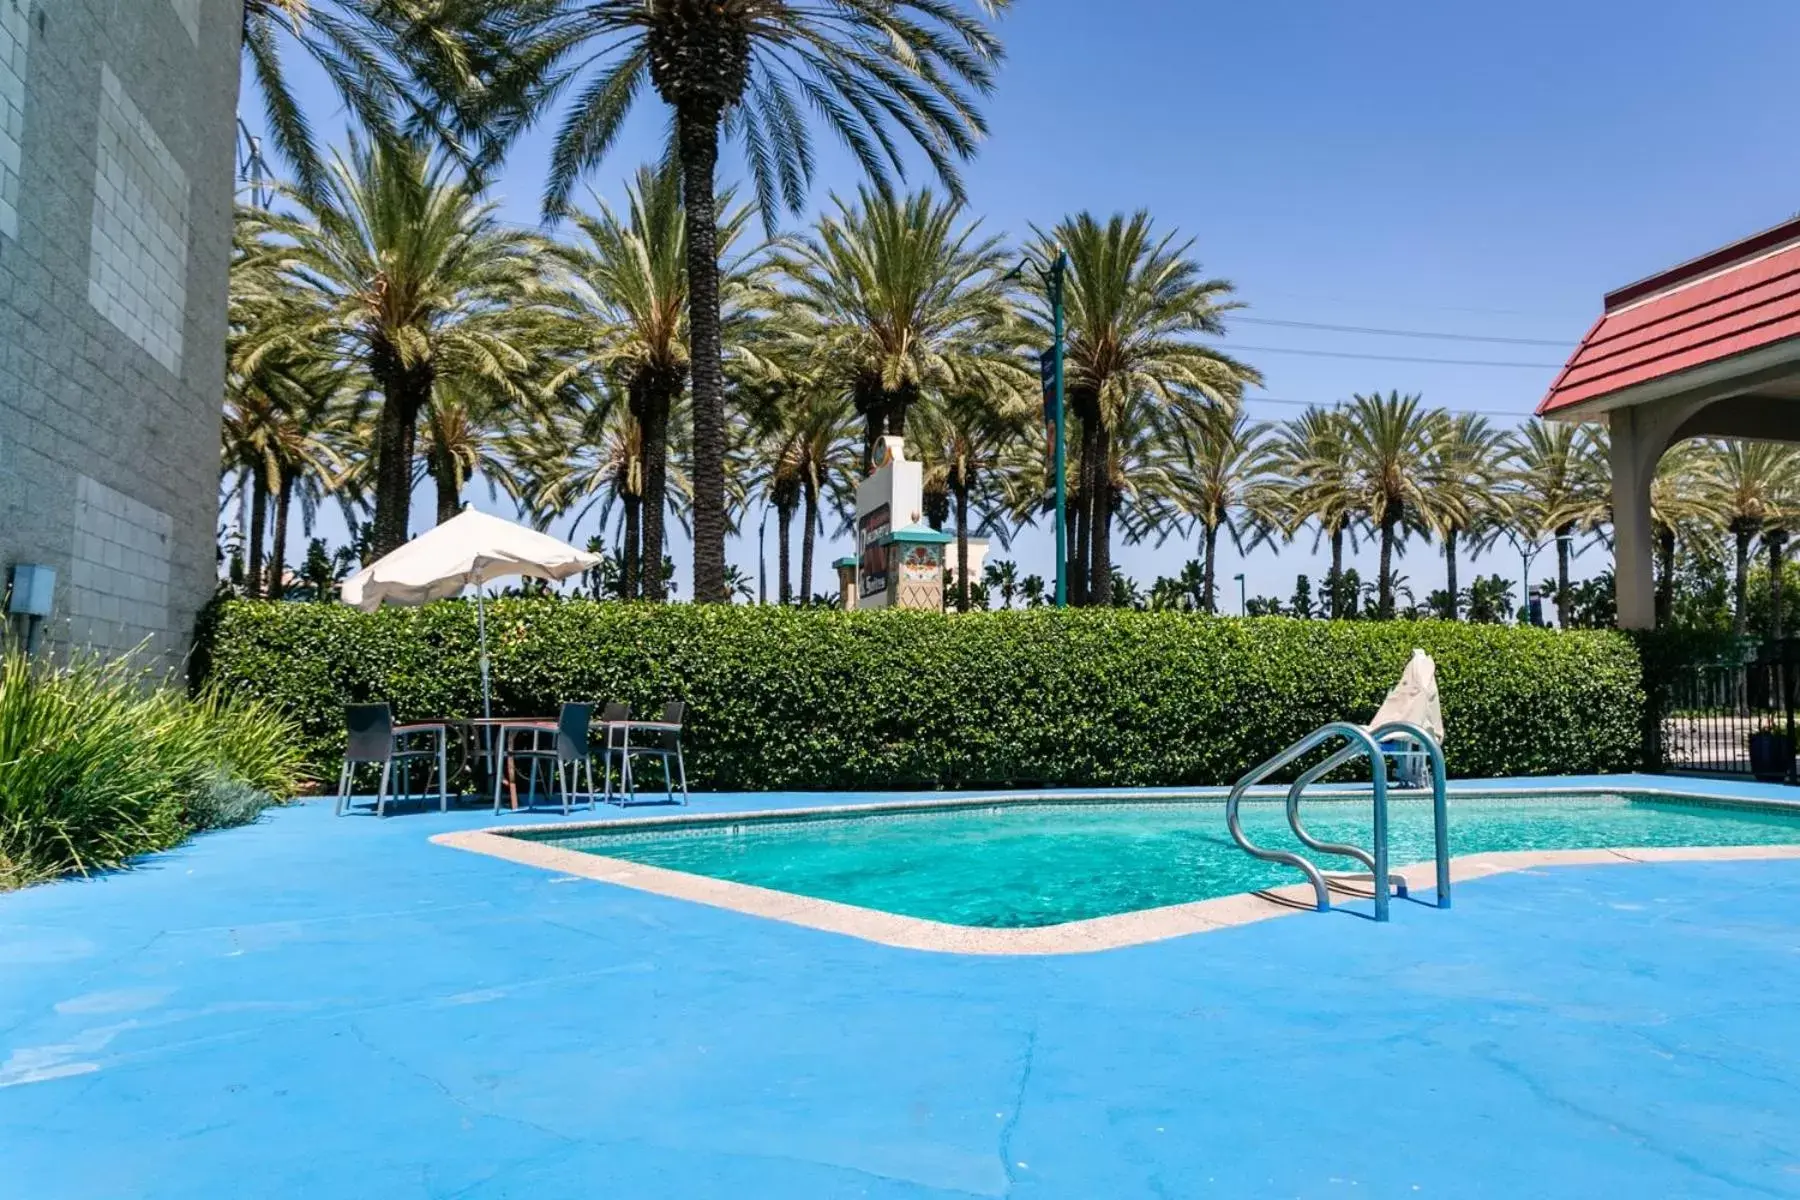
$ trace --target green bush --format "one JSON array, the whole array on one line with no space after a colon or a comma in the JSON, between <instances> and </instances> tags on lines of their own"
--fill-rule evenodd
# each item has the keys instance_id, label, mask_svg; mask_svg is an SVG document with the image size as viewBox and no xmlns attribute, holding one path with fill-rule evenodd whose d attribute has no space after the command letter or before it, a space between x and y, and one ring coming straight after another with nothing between
<instances>
[{"instance_id":1,"label":"green bush","mask_svg":"<svg viewBox=\"0 0 1800 1200\"><path fill-rule=\"evenodd\" d=\"M1464 776L1619 771L1639 764L1644 700L1638 653L1625 636L1432 622L1373 623L1210 618L1178 613L1044 609L962 615L532 600L494 601L488 609L496 713L547 714L563 699L627 700L642 714L675 697L689 703L688 769L695 785L728 789L859 789L1047 784L1166 785L1229 782L1300 735L1331 719L1370 717L1417 645L1438 660L1451 770ZM468 715L481 708L475 609L457 601L365 615L346 607L233 602L210 623L210 685L264 700L298 722L317 770L330 774L342 744L344 703L387 700L402 719Z\"/></svg>"},{"instance_id":2,"label":"green bush","mask_svg":"<svg viewBox=\"0 0 1800 1200\"><path fill-rule=\"evenodd\" d=\"M64 873L118 867L135 855L172 846L194 830L249 820L274 797L292 794L301 762L295 725L249 697L225 700L213 691L196 700L154 686L127 662L102 663L86 658L58 667L9 650L0 664L0 887L15 886ZM262 799L254 811L247 790Z\"/></svg>"}]
</instances>

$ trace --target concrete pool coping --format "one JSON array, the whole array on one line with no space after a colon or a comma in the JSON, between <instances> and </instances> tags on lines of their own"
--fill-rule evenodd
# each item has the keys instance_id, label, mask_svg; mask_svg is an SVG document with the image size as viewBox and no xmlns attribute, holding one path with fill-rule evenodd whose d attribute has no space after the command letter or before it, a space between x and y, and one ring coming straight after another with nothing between
<instances>
[{"instance_id":1,"label":"concrete pool coping","mask_svg":"<svg viewBox=\"0 0 1800 1200\"><path fill-rule=\"evenodd\" d=\"M706 814L661 815L457 831L432 836L431 843L550 871L904 949L960 955L1036 956L1076 954L1129 947L1315 911L1310 885L1299 884L1034 928L995 928L954 925L624 860L528 839L530 834L612 833L1036 804L1127 803L1217 800L1224 794L1218 789L1133 793L1019 793ZM1451 858L1451 883L1553 867L1800 858L1800 844L1700 847L1662 847L1483 852ZM1541 795L1606 794L1671 800L1710 806L1797 812L1800 802L1671 788L1587 786L1457 788L1452 799ZM1397 868L1409 891L1433 889L1436 869L1429 861ZM1353 800L1361 797L1354 790L1334 789L1309 799ZM1286 789L1258 789L1255 799L1277 799ZM1356 876L1332 877L1339 890L1347 890Z\"/></svg>"}]
</instances>

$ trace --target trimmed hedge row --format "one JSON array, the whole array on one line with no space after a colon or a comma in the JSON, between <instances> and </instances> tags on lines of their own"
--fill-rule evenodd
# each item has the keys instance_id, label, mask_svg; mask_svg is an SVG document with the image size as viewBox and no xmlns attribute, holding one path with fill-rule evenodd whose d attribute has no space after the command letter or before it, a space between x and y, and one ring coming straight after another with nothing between
<instances>
[{"instance_id":1,"label":"trimmed hedge row","mask_svg":"<svg viewBox=\"0 0 1800 1200\"><path fill-rule=\"evenodd\" d=\"M1369 719L1417 645L1437 659L1451 772L1465 776L1612 772L1640 765L1645 699L1639 653L1625 636L1430 622L1378 623L1212 618L1175 613L1050 609L947 615L513 599L492 602L488 614L496 713L550 714L562 699L624 699L644 713L677 696L689 703L688 767L695 786L735 790L920 788L1007 785L1161 785L1225 783L1328 719ZM403 720L477 713L480 703L475 608L455 601L366 615L341 606L231 602L203 628L201 659L208 682L270 702L299 722L312 761L327 776L342 745L342 704L385 699Z\"/></svg>"}]
</instances>

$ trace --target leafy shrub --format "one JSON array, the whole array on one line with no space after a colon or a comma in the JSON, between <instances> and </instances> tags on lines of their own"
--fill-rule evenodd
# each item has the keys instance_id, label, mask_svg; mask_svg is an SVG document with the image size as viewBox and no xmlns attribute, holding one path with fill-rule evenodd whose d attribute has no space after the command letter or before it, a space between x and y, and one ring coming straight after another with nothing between
<instances>
[{"instance_id":1,"label":"leafy shrub","mask_svg":"<svg viewBox=\"0 0 1800 1200\"><path fill-rule=\"evenodd\" d=\"M675 697L689 703L688 767L695 784L727 789L948 787L1017 784L1173 785L1228 782L1322 722L1370 717L1417 645L1438 660L1451 770L1464 776L1617 771L1639 764L1644 701L1639 655L1624 636L1423 621L1386 623L1212 618L1180 613L1044 609L943 615L522 599L489 604L495 712L545 715L563 699L627 700L642 714ZM343 704L382 699L403 719L475 714L481 705L474 606L453 601L364 615L346 607L232 602L212 622L210 687L260 698L297 721L316 769L329 774L343 744Z\"/></svg>"},{"instance_id":2,"label":"leafy shrub","mask_svg":"<svg viewBox=\"0 0 1800 1200\"><path fill-rule=\"evenodd\" d=\"M228 828L251 823L267 808L278 802L275 797L244 780L222 771L206 777L190 798L186 812L188 824L196 831Z\"/></svg>"},{"instance_id":3,"label":"leafy shrub","mask_svg":"<svg viewBox=\"0 0 1800 1200\"><path fill-rule=\"evenodd\" d=\"M82 659L60 668L9 650L0 664L0 886L16 885L66 872L118 867L134 855L174 845L195 828L211 827L225 813L242 811L245 797L218 789L242 785L263 794L287 795L296 785L300 760L295 725L253 700L206 697L192 702L176 692L156 688L128 663Z\"/></svg>"}]
</instances>

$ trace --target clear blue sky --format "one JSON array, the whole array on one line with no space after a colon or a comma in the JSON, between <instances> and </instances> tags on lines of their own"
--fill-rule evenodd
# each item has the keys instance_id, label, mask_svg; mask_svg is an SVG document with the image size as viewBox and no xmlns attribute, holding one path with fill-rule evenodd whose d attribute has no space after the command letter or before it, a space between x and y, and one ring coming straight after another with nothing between
<instances>
[{"instance_id":1,"label":"clear blue sky","mask_svg":"<svg viewBox=\"0 0 1800 1200\"><path fill-rule=\"evenodd\" d=\"M1696 5L1689 0L1520 0L1505 6L1398 0L1369 5L1327 0L1226 4L1149 0L1021 0L1002 26L1009 57L988 110L993 136L966 173L972 208L990 227L1014 235L1073 211L1149 209L1161 225L1189 235L1206 270L1234 280L1252 318L1554 341L1543 346L1353 334L1236 322L1226 343L1264 372L1268 387L1248 407L1256 418L1279 419L1299 410L1273 401L1332 402L1357 391L1400 389L1449 408L1527 415L1610 288L1785 218L1800 207L1800 160L1794 141L1793 51L1800 45L1800 7L1768 0ZM1245 570L1251 594L1289 595L1296 572L1321 573L1308 538L1280 550L1222 554L1223 607L1235 608L1230 576ZM495 188L509 217L535 223L548 137L541 128L519 145ZM616 197L621 179L661 148L665 114L652 97L591 186ZM1196 554L1193 541L1121 548L1120 566L1145 584ZM1421 597L1442 582L1442 560L1416 543L1399 566ZM1051 575L1048 530L1024 530L1011 553L1024 570ZM826 154L813 200L856 186L852 164L837 153ZM1393 361L1351 355L1545 364L1508 367ZM750 534L727 553L755 577L754 517ZM323 125L336 100L310 81L303 91ZM1517 579L1519 561L1507 551L1475 564ZM687 597L688 549L677 533L678 594ZM1607 565L1604 551L1590 550L1579 564L1585 574ZM326 516L319 531L335 541L342 526ZM479 483L468 498L493 508ZM415 523L430 521L429 502L415 509ZM821 566L814 587L836 587ZM821 564L848 548L827 544ZM1356 564L1373 574L1371 551Z\"/></svg>"}]
</instances>

